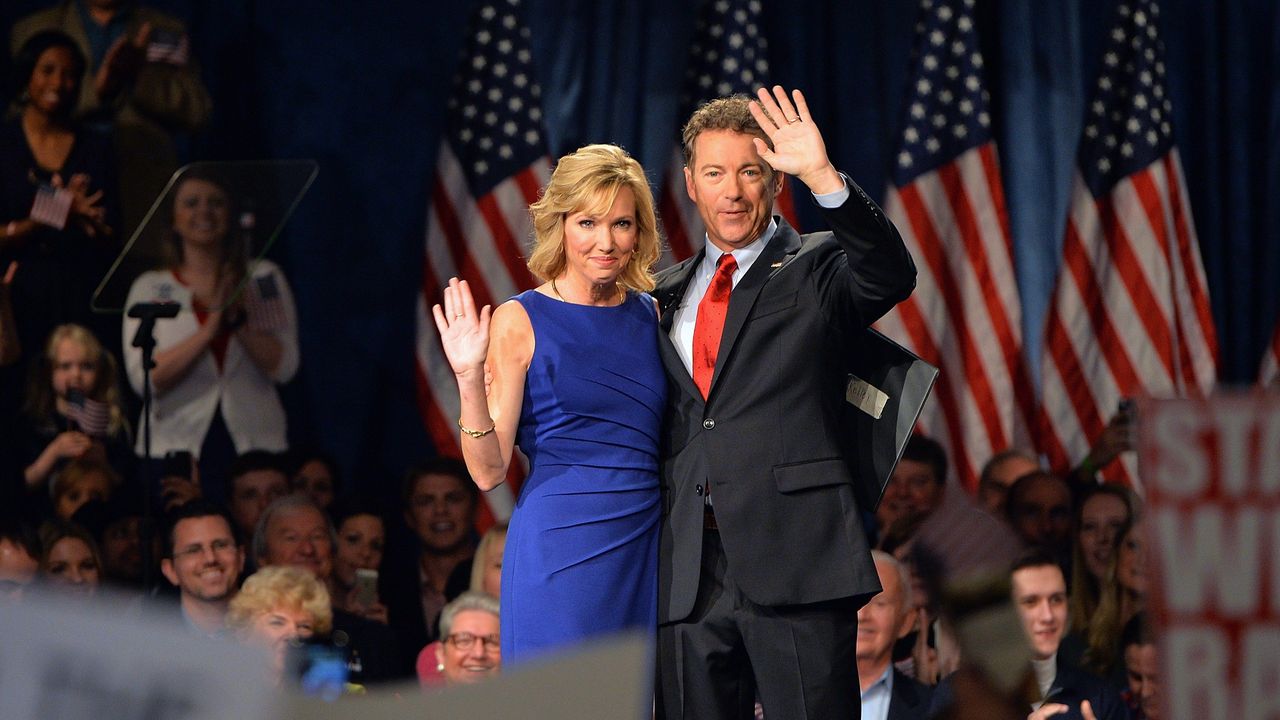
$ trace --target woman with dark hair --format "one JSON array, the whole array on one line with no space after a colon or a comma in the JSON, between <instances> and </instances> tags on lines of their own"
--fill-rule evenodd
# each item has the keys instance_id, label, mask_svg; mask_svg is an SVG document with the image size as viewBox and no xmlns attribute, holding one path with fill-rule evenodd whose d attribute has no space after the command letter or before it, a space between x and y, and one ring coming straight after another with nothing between
<instances>
[{"instance_id":1,"label":"woman with dark hair","mask_svg":"<svg viewBox=\"0 0 1280 720\"><path fill-rule=\"evenodd\" d=\"M8 268L13 260L19 264L9 288L19 344L30 351L41 346L56 325L75 321L112 340L114 335L90 309L92 293L106 271L113 252L114 212L109 212L115 200L115 175L110 142L102 135L77 126L73 120L85 58L72 38L58 31L44 31L30 37L15 56L15 85L20 91L17 117L0 125L0 268ZM20 373L13 373L0 389L0 396L16 401L22 394Z\"/></svg>"},{"instance_id":2,"label":"woman with dark hair","mask_svg":"<svg viewBox=\"0 0 1280 720\"><path fill-rule=\"evenodd\" d=\"M169 266L141 274L131 287L125 306L149 302L175 302L182 308L176 318L155 324L155 366L152 372L151 458L162 458L169 452L186 451L198 458L206 496L220 502L227 500L223 486L231 461L238 454L255 449L279 452L286 450L286 417L275 386L292 378L298 365L297 324L292 294L281 270L268 259L248 263L246 240L235 228L234 196L223 180L208 172L192 170L175 183L170 194ZM136 392L143 393L142 351L129 345L140 321L126 316L123 323L124 359L130 383ZM144 453L140 431L137 453Z\"/></svg>"},{"instance_id":3,"label":"woman with dark hair","mask_svg":"<svg viewBox=\"0 0 1280 720\"><path fill-rule=\"evenodd\" d=\"M378 599L377 582L386 546L386 530L382 514L374 504L361 498L354 498L334 505L331 515L337 535L331 580L334 607L385 624L389 621L387 607Z\"/></svg>"}]
</instances>

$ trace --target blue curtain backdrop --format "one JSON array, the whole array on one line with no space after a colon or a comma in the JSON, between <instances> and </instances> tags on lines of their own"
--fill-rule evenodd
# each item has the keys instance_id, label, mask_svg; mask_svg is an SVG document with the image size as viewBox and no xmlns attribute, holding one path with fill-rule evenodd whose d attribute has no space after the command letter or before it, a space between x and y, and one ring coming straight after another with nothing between
<instances>
[{"instance_id":1,"label":"blue curtain backdrop","mask_svg":"<svg viewBox=\"0 0 1280 720\"><path fill-rule=\"evenodd\" d=\"M414 305L422 266L425 205L449 89L472 0L449 3L249 0L155 0L154 5L186 19L217 108L211 128L187 141L190 159L317 158L321 175L273 253L288 271L300 307L303 368L286 392L293 439L333 449L356 481L390 487L408 462L433 453L414 405L412 376ZM1219 334L1222 381L1249 383L1280 309L1280 23L1276 0L1165 0L1162 21L1178 145L1183 157ZM1083 108L1098 62L1098 49L1114 10L1113 0L979 1L979 21L990 78L1024 311L1028 355L1038 362L1042 321L1054 280ZM594 140L619 142L638 155L657 183L677 130L680 86L697 3L686 0L525 0L553 151L560 153ZM879 199L898 128L917 3L906 0L763 0L774 79L805 90L837 164ZM2 28L44 3L10 0L0 10ZM820 224L805 202L799 203L803 223Z\"/></svg>"}]
</instances>

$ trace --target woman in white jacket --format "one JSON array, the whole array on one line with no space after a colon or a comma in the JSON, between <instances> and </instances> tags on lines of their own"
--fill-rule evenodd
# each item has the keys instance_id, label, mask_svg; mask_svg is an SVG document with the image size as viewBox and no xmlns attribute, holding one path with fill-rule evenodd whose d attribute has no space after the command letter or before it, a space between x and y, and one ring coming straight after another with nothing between
<instances>
[{"instance_id":1,"label":"woman in white jacket","mask_svg":"<svg viewBox=\"0 0 1280 720\"><path fill-rule=\"evenodd\" d=\"M140 274L130 289L126 308L140 302L176 302L182 307L178 316L155 324L156 348L151 380L153 394L151 459L162 458L171 451L187 451L199 459L200 475L207 497L225 503L227 471L234 456L251 449L286 450L286 420L275 385L291 380L298 366L296 311L290 289L279 267L266 259L248 262L248 241L233 224L233 197L214 175L191 171L174 187L169 267ZM143 379L141 351L131 345L139 321L125 316L123 328L126 368L132 388L141 395ZM140 421L136 453L144 455ZM236 294L246 276L243 291Z\"/></svg>"}]
</instances>

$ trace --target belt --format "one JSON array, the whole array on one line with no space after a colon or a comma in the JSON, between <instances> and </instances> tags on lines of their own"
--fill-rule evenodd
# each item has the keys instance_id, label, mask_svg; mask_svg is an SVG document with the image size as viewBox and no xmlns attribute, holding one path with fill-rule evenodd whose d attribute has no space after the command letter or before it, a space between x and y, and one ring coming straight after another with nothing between
<instances>
[{"instance_id":1,"label":"belt","mask_svg":"<svg viewBox=\"0 0 1280 720\"><path fill-rule=\"evenodd\" d=\"M718 526L716 518L711 505L704 505L703 530L718 531Z\"/></svg>"}]
</instances>

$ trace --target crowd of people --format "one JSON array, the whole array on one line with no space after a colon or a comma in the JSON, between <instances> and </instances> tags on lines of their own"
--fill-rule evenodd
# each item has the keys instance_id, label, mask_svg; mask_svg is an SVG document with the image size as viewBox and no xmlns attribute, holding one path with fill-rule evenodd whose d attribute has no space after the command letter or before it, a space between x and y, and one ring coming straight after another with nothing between
<instances>
[{"instance_id":1,"label":"crowd of people","mask_svg":"<svg viewBox=\"0 0 1280 720\"><path fill-rule=\"evenodd\" d=\"M133 279L125 303L176 303L178 316L156 324L149 408L141 408L146 357L132 342L143 321L90 313L94 289L176 162L171 138L205 122L210 104L180 21L122 0L67 0L16 24L11 38L20 90L0 131L0 479L0 602L22 602L33 583L96 603L104 586L201 637L226 637L265 649L268 681L287 686L310 648L322 647L342 658L344 690L416 677L424 687L485 680L502 668L618 629L643 628L655 633L658 716L725 717L841 712L860 699L863 717L1158 717L1156 644L1147 617L1141 501L1129 489L1097 483L1095 473L1128 448L1132 417L1118 414L1078 470L1059 476L1018 448L991 457L972 498L949 482L944 448L924 436L912 437L877 509L856 508L829 404L815 399L837 368L814 360L848 350L849 338L911 292L915 269L891 223L852 181L834 170L802 96L781 91L710 103L685 128L687 188L708 226L707 252L654 278L662 245L644 170L620 147L593 144L563 158L532 214L536 236L529 268L548 282L495 309L477 308L465 282L452 281L434 315L460 388L462 460L435 457L405 470L396 506L380 505L322 449L288 447L285 409L277 391L298 369L297 313L282 270L247 247L235 184L215 170L191 171L174 184L126 269ZM782 173L801 179L836 232L801 236L771 213ZM477 530L482 492L505 480L517 445L533 463L510 523ZM1002 629L976 619L992 606L1010 606L1021 623ZM735 314L730 295L754 298L770 282L751 314ZM713 433L717 420L770 438Z\"/></svg>"}]
</instances>

